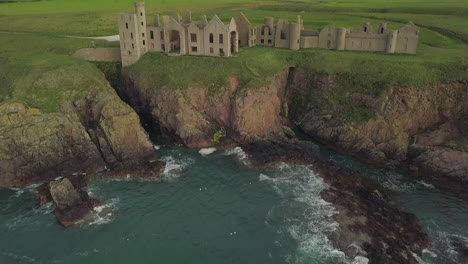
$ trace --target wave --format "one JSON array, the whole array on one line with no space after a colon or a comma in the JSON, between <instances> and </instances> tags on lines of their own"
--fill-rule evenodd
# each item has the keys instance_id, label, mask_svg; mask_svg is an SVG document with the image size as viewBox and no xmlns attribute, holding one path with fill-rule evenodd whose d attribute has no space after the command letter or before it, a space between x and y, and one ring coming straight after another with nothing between
<instances>
[{"instance_id":1,"label":"wave","mask_svg":"<svg viewBox=\"0 0 468 264\"><path fill-rule=\"evenodd\" d=\"M36 261L36 259L25 255L19 255L12 252L2 252L4 251L0 252L0 255L2 255L9 258L10 259L15 260L15 262L22 263L35 263Z\"/></svg>"},{"instance_id":2,"label":"wave","mask_svg":"<svg viewBox=\"0 0 468 264\"><path fill-rule=\"evenodd\" d=\"M14 230L18 228L21 228L25 226L32 226L31 224L36 224L40 223L36 221L32 218L34 218L41 215L49 215L53 212L54 208L54 206L52 202L43 205L39 207L33 208L30 210L25 211L18 214L10 221L5 224L6 228L10 230Z\"/></svg>"},{"instance_id":3,"label":"wave","mask_svg":"<svg viewBox=\"0 0 468 264\"><path fill-rule=\"evenodd\" d=\"M339 212L329 203L322 199L320 193L329 187L310 167L304 166L281 164L278 169L266 174L259 174L259 181L269 182L275 190L284 199L281 203L271 209L267 216L266 223L270 225L279 221L285 225L284 232L298 243L298 246L294 256L289 256L289 263L322 263L326 262L337 263L368 263L367 259L363 257L357 257L353 260L347 259L344 253L333 247L326 234L336 231L338 227L338 223L333 220L332 216Z\"/></svg>"},{"instance_id":4,"label":"wave","mask_svg":"<svg viewBox=\"0 0 468 264\"><path fill-rule=\"evenodd\" d=\"M460 258L463 254L463 249L460 247L468 245L468 237L462 235L445 232L438 230L432 230L435 228L439 229L433 226L430 230L432 239L430 248L423 250L422 258L417 258L422 264L429 263L460 263ZM456 246L457 242L459 245L459 247Z\"/></svg>"},{"instance_id":5,"label":"wave","mask_svg":"<svg viewBox=\"0 0 468 264\"><path fill-rule=\"evenodd\" d=\"M162 158L163 161L166 162L165 168L162 174L162 179L165 180L173 180L180 177L183 172L192 164L194 163L194 160L190 158L184 157L183 159L179 154L178 156L170 155Z\"/></svg>"},{"instance_id":6,"label":"wave","mask_svg":"<svg viewBox=\"0 0 468 264\"><path fill-rule=\"evenodd\" d=\"M23 194L29 192L35 192L36 190L41 184L33 184L23 187L12 187L7 189L14 191L16 193L12 196L16 198L21 196Z\"/></svg>"},{"instance_id":7,"label":"wave","mask_svg":"<svg viewBox=\"0 0 468 264\"><path fill-rule=\"evenodd\" d=\"M201 156L206 156L215 152L216 150L216 148L212 147L210 148L203 148L199 150L199 154L203 155Z\"/></svg>"},{"instance_id":8,"label":"wave","mask_svg":"<svg viewBox=\"0 0 468 264\"><path fill-rule=\"evenodd\" d=\"M102 205L94 207L92 212L91 213L91 219L88 221L86 221L86 225L91 226L101 225L109 223L113 221L119 200L118 198L114 198L112 199L111 199L106 203Z\"/></svg>"},{"instance_id":9,"label":"wave","mask_svg":"<svg viewBox=\"0 0 468 264\"><path fill-rule=\"evenodd\" d=\"M227 150L222 154L225 155L233 155L237 156L238 159L244 163L244 165L247 165L248 160L248 156L241 147L235 147L235 148L228 150Z\"/></svg>"}]
</instances>

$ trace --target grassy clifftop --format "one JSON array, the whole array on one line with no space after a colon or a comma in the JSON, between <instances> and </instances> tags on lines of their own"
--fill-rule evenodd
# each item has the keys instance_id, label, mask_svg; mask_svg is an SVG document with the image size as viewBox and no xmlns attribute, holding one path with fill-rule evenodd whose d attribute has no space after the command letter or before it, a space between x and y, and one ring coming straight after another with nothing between
<instances>
[{"instance_id":1,"label":"grassy clifftop","mask_svg":"<svg viewBox=\"0 0 468 264\"><path fill-rule=\"evenodd\" d=\"M231 0L222 2L211 0L146 0L148 17L157 12L168 14L190 10L194 11L194 17L203 14L211 15L217 14L225 21L243 11L254 25L259 25L265 16L292 19L298 14L302 15L306 28L317 30L330 23L337 26L360 27L365 20L375 24L388 21L390 28L397 29L410 20L422 26L420 45L416 56L396 55L362 52L343 52L314 49L295 52L280 49L260 48L243 49L236 58L225 59L202 57L169 57L159 54L148 54L137 64L124 70L156 89L181 89L191 86L205 86L215 91L226 86L229 77L238 77L241 87L257 87L265 84L267 78L292 66L300 66L322 73L342 75L345 85L341 93L345 94L347 90L354 89L366 94L380 94L393 85L407 85L424 86L431 83L448 82L468 78L468 18L468 2L464 0L437 1L433 0L411 0L401 1L373 0L353 1L349 0L308 2L300 1L262 1ZM59 35L104 35L117 33L116 18L117 13L132 10L134 0L106 0L98 1L50 0L46 1L11 1L7 3L0 2L0 32L5 31L11 33L0 33L0 102L11 101L20 101L48 112L58 111L61 102L102 86L105 82L98 69L92 64L68 56L76 49L93 45L91 40L65 38ZM341 96L333 94L330 100L341 102L334 97ZM96 41L96 46L110 44Z\"/></svg>"},{"instance_id":2,"label":"grassy clifftop","mask_svg":"<svg viewBox=\"0 0 468 264\"><path fill-rule=\"evenodd\" d=\"M91 46L91 40L80 40L51 36L23 34L0 34L0 102L19 102L24 103L31 107L35 107L47 112L57 112L63 102L69 102L84 95L91 90L96 91L102 90L107 84L102 74L94 65L70 56L71 52L83 46Z\"/></svg>"},{"instance_id":3,"label":"grassy clifftop","mask_svg":"<svg viewBox=\"0 0 468 264\"><path fill-rule=\"evenodd\" d=\"M252 87L260 85L269 77L292 66L304 67L320 73L345 75L355 85L374 90L395 85L407 85L422 86L432 83L457 81L468 78L468 61L462 57L456 56L457 50L453 51L453 54L432 53L432 48L423 49L419 56L403 55L395 55L361 52L343 52L314 49L296 52L282 49L276 49L264 47L257 47L242 50L237 57L224 59L216 58L189 56L173 57L155 53L150 53L146 55L136 64L124 69L130 74L135 76L147 86L156 89L179 89L194 86L222 87L227 85L228 77L237 77L242 87Z\"/></svg>"}]
</instances>

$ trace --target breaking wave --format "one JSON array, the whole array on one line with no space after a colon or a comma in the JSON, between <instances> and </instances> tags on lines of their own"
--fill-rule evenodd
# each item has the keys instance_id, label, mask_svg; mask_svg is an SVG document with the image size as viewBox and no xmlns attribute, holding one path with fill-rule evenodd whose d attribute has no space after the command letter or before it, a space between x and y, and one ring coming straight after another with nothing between
<instances>
[{"instance_id":1,"label":"breaking wave","mask_svg":"<svg viewBox=\"0 0 468 264\"><path fill-rule=\"evenodd\" d=\"M247 162L247 155L241 147L235 147L235 148L228 150L227 150L222 154L225 155L236 155L238 159L242 161L245 165Z\"/></svg>"},{"instance_id":2,"label":"breaking wave","mask_svg":"<svg viewBox=\"0 0 468 264\"><path fill-rule=\"evenodd\" d=\"M272 224L280 221L286 228L280 228L281 235L291 237L297 242L298 246L294 256L288 256L288 263L367 263L368 259L361 257L351 260L347 259L344 253L334 248L328 238L327 234L337 230L338 224L333 220L332 216L338 212L331 204L323 200L320 195L321 191L328 188L321 177L317 176L310 167L306 166L289 165L283 164L277 169L267 174L260 174L259 180L270 183L277 193L283 198L281 203L271 209L267 216L266 221L267 224Z\"/></svg>"},{"instance_id":3,"label":"breaking wave","mask_svg":"<svg viewBox=\"0 0 468 264\"><path fill-rule=\"evenodd\" d=\"M165 168L162 174L162 179L165 180L173 180L181 176L184 171L192 164L194 163L194 160L190 158L179 156L181 155L170 155L162 158L162 160L167 163L166 164Z\"/></svg>"},{"instance_id":4,"label":"breaking wave","mask_svg":"<svg viewBox=\"0 0 468 264\"><path fill-rule=\"evenodd\" d=\"M35 221L30 221L34 218L39 215L48 215L52 213L54 209L53 203L49 201L49 203L43 205L39 207L36 207L26 211L23 211L18 214L10 221L5 224L6 227L10 230L14 230L18 228L21 228L25 226L32 226L31 223L38 223ZM49 225L53 224L52 221Z\"/></svg>"},{"instance_id":5,"label":"breaking wave","mask_svg":"<svg viewBox=\"0 0 468 264\"><path fill-rule=\"evenodd\" d=\"M210 148L203 148L199 150L199 155L200 153L203 157L204 156L214 153L216 150L216 148L212 147Z\"/></svg>"},{"instance_id":6,"label":"breaking wave","mask_svg":"<svg viewBox=\"0 0 468 264\"><path fill-rule=\"evenodd\" d=\"M39 185L41 184L31 184L31 185L24 187L18 188L20 187L16 187L8 188L11 190L15 192L16 193L12 196L15 197L19 197L23 194L29 192L35 192L37 187L41 186Z\"/></svg>"},{"instance_id":7,"label":"breaking wave","mask_svg":"<svg viewBox=\"0 0 468 264\"><path fill-rule=\"evenodd\" d=\"M101 225L106 224L110 222L114 219L115 213L119 200L118 198L115 198L111 199L106 203L102 205L94 207L92 212L91 215L91 220L86 224L90 226L97 225Z\"/></svg>"}]
</instances>

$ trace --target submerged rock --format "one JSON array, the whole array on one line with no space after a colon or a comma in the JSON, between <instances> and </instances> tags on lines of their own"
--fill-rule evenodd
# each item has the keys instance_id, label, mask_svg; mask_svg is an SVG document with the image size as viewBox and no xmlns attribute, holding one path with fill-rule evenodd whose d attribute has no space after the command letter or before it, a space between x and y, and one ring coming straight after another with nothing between
<instances>
[{"instance_id":1,"label":"submerged rock","mask_svg":"<svg viewBox=\"0 0 468 264\"><path fill-rule=\"evenodd\" d=\"M427 235L422 229L416 216L405 212L396 206L389 195L376 183L371 180L349 170L341 168L327 161L321 159L318 155L318 146L310 142L294 140L284 140L280 141L263 141L242 146L242 148L248 155L251 166L269 168L281 162L297 164L310 164L315 172L325 180L331 187L321 192L323 200L332 203L339 213L333 216L339 227L337 231L328 235L333 244L351 258L367 257L371 263L385 264L390 263L418 263L413 253L420 255L423 249L429 247L429 240Z\"/></svg>"},{"instance_id":2,"label":"submerged rock","mask_svg":"<svg viewBox=\"0 0 468 264\"><path fill-rule=\"evenodd\" d=\"M318 161L313 166L331 187L331 188L322 192L323 199L333 204L339 212L333 217L339 224L338 230L329 236L334 245L342 250L350 257L358 255L366 257L373 263L418 263L412 253L421 255L423 250L429 246L429 239L427 235L422 229L416 216L403 211L395 205L391 197L376 183L371 180L349 170L340 168L323 161ZM365 255L360 249L364 250Z\"/></svg>"},{"instance_id":3,"label":"submerged rock","mask_svg":"<svg viewBox=\"0 0 468 264\"><path fill-rule=\"evenodd\" d=\"M246 152L249 158L249 164L254 167L270 168L276 166L279 162L283 162L291 164L310 164L314 162L319 152L319 148L315 143L304 141L300 141L296 139L290 139L280 138L282 139L270 140L265 140L259 141L249 144L241 145L242 149Z\"/></svg>"}]
</instances>

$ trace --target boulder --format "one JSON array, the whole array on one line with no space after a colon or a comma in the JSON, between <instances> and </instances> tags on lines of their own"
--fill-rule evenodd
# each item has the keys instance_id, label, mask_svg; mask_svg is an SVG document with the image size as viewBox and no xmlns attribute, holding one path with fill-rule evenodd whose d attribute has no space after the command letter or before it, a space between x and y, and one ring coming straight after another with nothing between
<instances>
[{"instance_id":1,"label":"boulder","mask_svg":"<svg viewBox=\"0 0 468 264\"><path fill-rule=\"evenodd\" d=\"M81 202L81 198L78 192L67 178L63 178L65 179L50 182L49 187L50 193L56 205L59 209L64 210L71 208L77 205Z\"/></svg>"},{"instance_id":2,"label":"boulder","mask_svg":"<svg viewBox=\"0 0 468 264\"><path fill-rule=\"evenodd\" d=\"M55 214L59 222L65 227L71 226L84 219L87 219L95 205L99 204L99 201L90 198L85 190L81 190L83 181L74 180L75 185L67 178L57 180L53 181L48 184L49 188L48 190L56 207L55 210ZM39 197L47 198L46 192L42 191L43 194Z\"/></svg>"}]
</instances>

